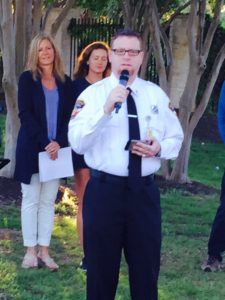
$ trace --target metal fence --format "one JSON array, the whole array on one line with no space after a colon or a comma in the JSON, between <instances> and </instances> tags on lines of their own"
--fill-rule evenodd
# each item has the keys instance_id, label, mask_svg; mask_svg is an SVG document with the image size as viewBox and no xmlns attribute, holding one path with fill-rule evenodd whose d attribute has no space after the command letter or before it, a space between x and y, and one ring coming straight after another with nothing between
<instances>
[{"instance_id":1,"label":"metal fence","mask_svg":"<svg viewBox=\"0 0 225 300\"><path fill-rule=\"evenodd\" d=\"M106 18L91 18L79 19L81 18L75 19L71 19L68 30L71 36L70 49L70 76L72 76L74 68L76 64L76 59L79 55L84 47L90 43L96 41L103 41L109 44L112 36L120 29L124 28L123 18L118 19ZM151 56L148 63L146 74L146 79L158 83L158 78L154 56Z\"/></svg>"}]
</instances>

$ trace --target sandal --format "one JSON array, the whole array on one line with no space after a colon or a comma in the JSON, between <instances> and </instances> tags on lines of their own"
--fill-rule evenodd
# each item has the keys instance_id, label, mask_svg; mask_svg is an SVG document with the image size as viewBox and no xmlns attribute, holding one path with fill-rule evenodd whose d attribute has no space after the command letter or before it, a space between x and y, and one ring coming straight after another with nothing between
<instances>
[{"instance_id":1,"label":"sandal","mask_svg":"<svg viewBox=\"0 0 225 300\"><path fill-rule=\"evenodd\" d=\"M60 268L59 267L52 258L48 255L47 255L43 257L42 258L39 254L38 257L38 267L46 267L52 271L56 271Z\"/></svg>"},{"instance_id":2,"label":"sandal","mask_svg":"<svg viewBox=\"0 0 225 300\"><path fill-rule=\"evenodd\" d=\"M38 260L36 255L34 255L26 253L23 259L23 261L21 267L26 269L31 268L36 268L38 265Z\"/></svg>"}]
</instances>

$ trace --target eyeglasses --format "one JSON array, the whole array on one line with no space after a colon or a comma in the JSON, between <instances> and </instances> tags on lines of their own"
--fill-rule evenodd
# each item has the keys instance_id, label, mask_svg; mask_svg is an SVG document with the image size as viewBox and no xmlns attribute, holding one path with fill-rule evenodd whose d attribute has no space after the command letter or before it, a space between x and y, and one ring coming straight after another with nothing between
<instances>
[{"instance_id":1,"label":"eyeglasses","mask_svg":"<svg viewBox=\"0 0 225 300\"><path fill-rule=\"evenodd\" d=\"M127 52L129 56L138 56L141 51L142 53L142 50L129 49L127 50L123 48L119 48L121 49L112 49L112 50L116 55L120 56L124 56L126 52Z\"/></svg>"}]
</instances>

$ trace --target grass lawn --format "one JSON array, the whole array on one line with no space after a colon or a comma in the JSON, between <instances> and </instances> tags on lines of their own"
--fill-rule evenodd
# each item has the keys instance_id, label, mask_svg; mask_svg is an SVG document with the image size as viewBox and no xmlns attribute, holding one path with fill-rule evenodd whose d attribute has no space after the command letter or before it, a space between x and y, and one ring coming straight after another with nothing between
<instances>
[{"instance_id":1,"label":"grass lawn","mask_svg":"<svg viewBox=\"0 0 225 300\"><path fill-rule=\"evenodd\" d=\"M202 194L194 195L187 192L172 189L161 195L163 222L163 237L161 263L161 269L159 281L159 300L225 300L225 288L224 283L225 271L214 273L203 273L199 267L206 256L208 235L219 201L219 195L206 195ZM62 216L56 215L55 223L51 247L51 253L60 267L59 272L51 272L47 269L29 270L23 270L20 266L24 253L20 228L20 211L18 207L1 205L0 210L0 299L31 300L85 300L85 286L86 276L78 268L82 255L76 232L75 217ZM224 145L215 145L211 143L203 144L196 140L192 144L189 172L190 178L219 188L225 160ZM115 300L130 300L126 265L123 259L121 268L119 286ZM3 232L3 228L8 230Z\"/></svg>"},{"instance_id":2,"label":"grass lawn","mask_svg":"<svg viewBox=\"0 0 225 300\"><path fill-rule=\"evenodd\" d=\"M193 139L189 164L189 175L192 180L199 181L208 185L215 187L220 188L221 178L223 174L224 170L225 162L225 148L224 144L215 144L208 142L203 143Z\"/></svg>"},{"instance_id":3,"label":"grass lawn","mask_svg":"<svg viewBox=\"0 0 225 300\"><path fill-rule=\"evenodd\" d=\"M214 273L203 273L200 269L200 265L206 253L206 245L210 227L218 202L218 195L210 195L212 196L182 194L174 189L162 195L163 227L163 237L161 267L159 283L159 300L166 300L176 299L183 300L191 299L198 300L223 300L225 295L224 272ZM0 296L2 292L11 297L6 299L30 299L34 300L47 299L57 300L66 299L85 300L85 275L77 268L81 258L81 253L75 228L75 218L56 216L56 220L53 234L51 250L52 255L60 265L60 271L53 273L46 269L32 270L22 270L20 266L24 251L22 244L20 228L20 213L18 208L12 207L0 207L0 213L1 217L0 228L11 228L0 241ZM116 300L130 300L129 294L126 265L123 261L120 276L120 281Z\"/></svg>"}]
</instances>

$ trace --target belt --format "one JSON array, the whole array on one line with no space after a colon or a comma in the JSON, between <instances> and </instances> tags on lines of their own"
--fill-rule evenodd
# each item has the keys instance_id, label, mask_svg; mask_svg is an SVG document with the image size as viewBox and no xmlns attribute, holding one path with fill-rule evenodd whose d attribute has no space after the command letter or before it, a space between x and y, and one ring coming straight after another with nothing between
<instances>
[{"instance_id":1,"label":"belt","mask_svg":"<svg viewBox=\"0 0 225 300\"><path fill-rule=\"evenodd\" d=\"M91 172L91 176L97 178L101 179L102 181L118 183L122 184L127 182L129 177L127 176L119 176L107 173L102 171L97 171L99 170L92 169ZM149 174L151 175L144 176L137 179L140 180L143 182L149 182L154 181L154 174Z\"/></svg>"}]
</instances>

